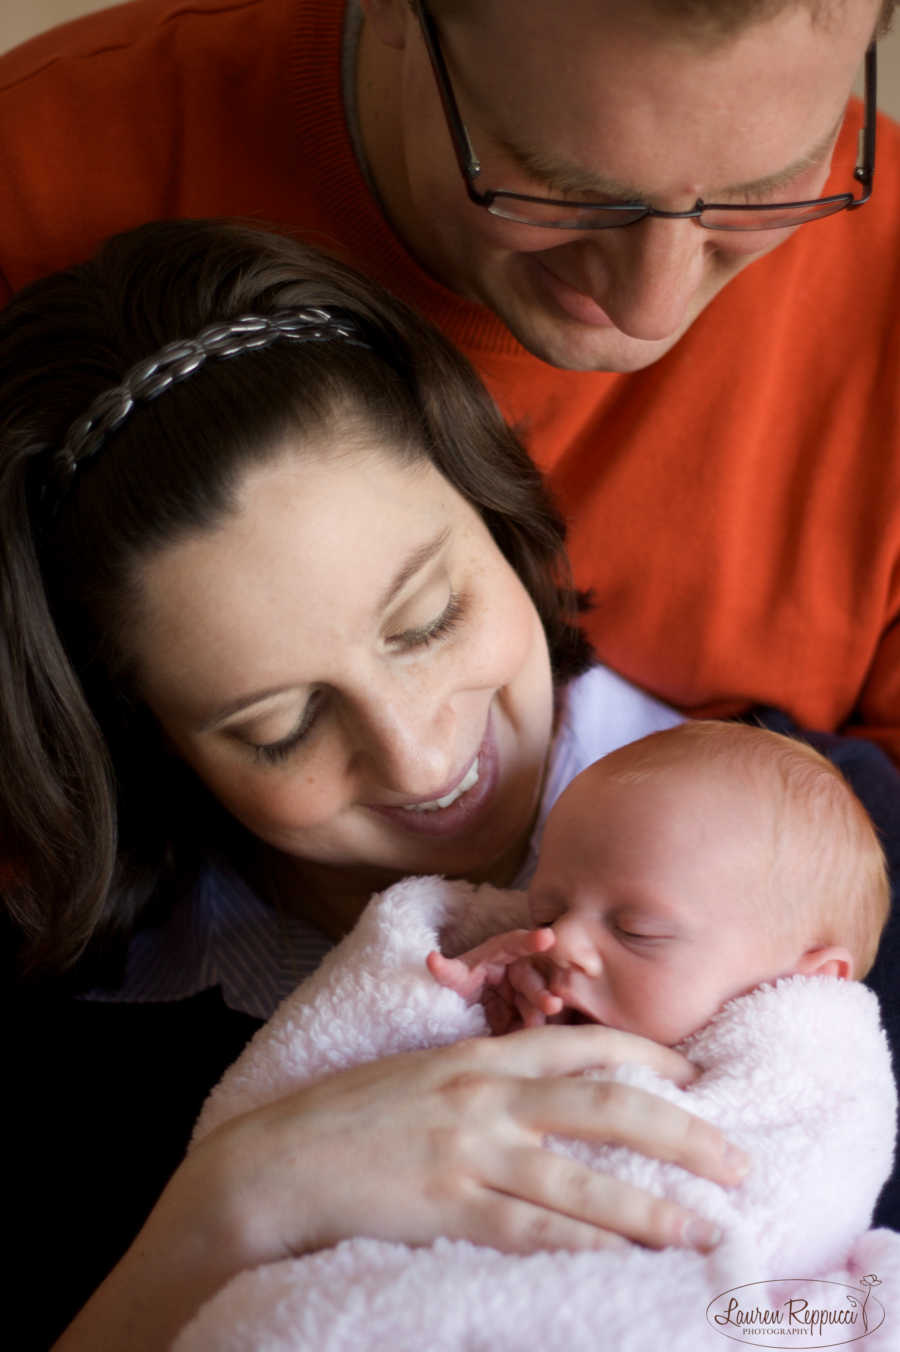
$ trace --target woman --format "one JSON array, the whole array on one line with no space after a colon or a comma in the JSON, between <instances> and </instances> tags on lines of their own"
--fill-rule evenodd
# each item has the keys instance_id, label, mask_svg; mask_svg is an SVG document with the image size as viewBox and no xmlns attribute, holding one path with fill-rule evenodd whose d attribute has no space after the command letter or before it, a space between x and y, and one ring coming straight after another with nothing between
<instances>
[{"instance_id":1,"label":"woman","mask_svg":"<svg viewBox=\"0 0 900 1352\"><path fill-rule=\"evenodd\" d=\"M223 1065L324 944L349 929L371 892L408 873L439 872L505 884L523 876L556 724L601 722L594 671L567 685L588 664L563 566L562 531L531 465L460 358L410 314L337 265L273 237L213 223L168 223L116 238L91 263L35 285L0 316L0 544L4 584L2 829L13 868L4 892L30 983L15 999L32 1036L19 1051L32 1112L23 1144L50 1174L54 1252L74 1277L47 1323L74 1311L104 1270L113 1268L58 1346L162 1348L203 1300L239 1269L364 1233L418 1244L444 1233L514 1251L622 1243L709 1245L711 1235L690 1215L542 1150L546 1131L622 1141L725 1182L738 1180L742 1163L713 1129L633 1089L610 1094L566 1075L598 1062L640 1057L683 1083L693 1072L678 1054L599 1028L535 1030L360 1067L226 1126L178 1166L195 1110ZM639 732L672 720L667 710L601 673ZM92 1208L97 1247L60 1239L59 1216ZM565 779L568 760L555 747L549 779ZM120 1101L150 1081L120 1120ZM33 1203L43 1246L49 1218Z\"/></svg>"}]
</instances>

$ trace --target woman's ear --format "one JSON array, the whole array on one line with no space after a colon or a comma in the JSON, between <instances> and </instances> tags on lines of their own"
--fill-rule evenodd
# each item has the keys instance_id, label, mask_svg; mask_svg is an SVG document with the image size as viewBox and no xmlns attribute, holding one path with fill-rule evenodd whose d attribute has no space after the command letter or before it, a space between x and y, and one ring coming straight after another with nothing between
<instances>
[{"instance_id":1,"label":"woman's ear","mask_svg":"<svg viewBox=\"0 0 900 1352\"><path fill-rule=\"evenodd\" d=\"M380 41L390 47L401 50L406 46L409 23L413 16L408 0L361 0L365 18Z\"/></svg>"},{"instance_id":2,"label":"woman's ear","mask_svg":"<svg viewBox=\"0 0 900 1352\"><path fill-rule=\"evenodd\" d=\"M790 975L812 975L831 976L846 980L853 980L853 959L848 949L838 946L825 946L808 950L796 963Z\"/></svg>"}]
</instances>

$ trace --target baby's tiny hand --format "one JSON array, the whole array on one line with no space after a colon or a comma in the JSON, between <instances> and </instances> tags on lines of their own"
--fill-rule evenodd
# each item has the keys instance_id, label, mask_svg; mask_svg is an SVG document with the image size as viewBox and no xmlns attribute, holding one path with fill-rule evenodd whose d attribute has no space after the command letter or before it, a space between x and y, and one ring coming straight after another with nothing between
<instances>
[{"instance_id":1,"label":"baby's tiny hand","mask_svg":"<svg viewBox=\"0 0 900 1352\"><path fill-rule=\"evenodd\" d=\"M505 984L507 972L513 965L553 946L556 938L551 928L529 930L521 929L494 936L475 948L455 958L448 958L436 950L427 955L426 964L433 977L442 985L453 990L469 1003L484 1002L487 991L498 993Z\"/></svg>"},{"instance_id":2,"label":"baby's tiny hand","mask_svg":"<svg viewBox=\"0 0 900 1352\"><path fill-rule=\"evenodd\" d=\"M520 959L510 965L506 974L514 1003L524 1027L534 1027L542 1025L564 1010L564 1002L560 997L551 993L547 985L546 976L541 963L531 957Z\"/></svg>"}]
</instances>

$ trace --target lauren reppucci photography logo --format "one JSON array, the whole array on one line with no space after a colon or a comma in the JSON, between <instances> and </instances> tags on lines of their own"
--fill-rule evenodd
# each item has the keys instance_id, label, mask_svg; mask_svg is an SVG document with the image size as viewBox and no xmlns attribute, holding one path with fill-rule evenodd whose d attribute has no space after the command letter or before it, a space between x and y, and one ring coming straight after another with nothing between
<instances>
[{"instance_id":1,"label":"lauren reppucci photography logo","mask_svg":"<svg viewBox=\"0 0 900 1352\"><path fill-rule=\"evenodd\" d=\"M721 1335L750 1347L803 1349L836 1347L862 1340L881 1326L886 1316L885 1309L872 1290L882 1284L873 1272L859 1278L856 1285L813 1279L779 1279L734 1287L718 1295L707 1307L707 1322Z\"/></svg>"}]
</instances>

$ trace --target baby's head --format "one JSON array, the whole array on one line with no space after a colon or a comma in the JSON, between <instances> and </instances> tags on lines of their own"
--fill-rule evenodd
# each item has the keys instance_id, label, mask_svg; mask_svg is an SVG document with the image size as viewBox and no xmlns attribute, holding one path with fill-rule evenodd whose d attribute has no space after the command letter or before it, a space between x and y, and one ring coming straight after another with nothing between
<instances>
[{"instance_id":1,"label":"baby's head","mask_svg":"<svg viewBox=\"0 0 900 1352\"><path fill-rule=\"evenodd\" d=\"M795 973L860 978L870 969L890 903L884 858L869 817L839 772L810 747L764 729L718 722L689 722L618 749L579 774L550 812L529 897L533 923L555 928L556 944L540 961L552 992L589 1019L673 1045L703 1026L726 1001L762 983Z\"/></svg>"}]
</instances>

